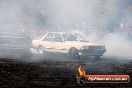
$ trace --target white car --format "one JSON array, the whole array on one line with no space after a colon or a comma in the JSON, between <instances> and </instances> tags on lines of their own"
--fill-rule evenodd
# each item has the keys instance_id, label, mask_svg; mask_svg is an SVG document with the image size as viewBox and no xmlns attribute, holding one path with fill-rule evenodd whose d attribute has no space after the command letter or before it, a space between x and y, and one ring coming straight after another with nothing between
<instances>
[{"instance_id":1,"label":"white car","mask_svg":"<svg viewBox=\"0 0 132 88\"><path fill-rule=\"evenodd\" d=\"M45 33L43 37L37 40L33 40L32 43L34 48L37 49L40 54L44 54L45 50L48 49L55 49L60 51L61 52L65 50L69 55L70 57L74 58L78 58L80 54L85 54L89 56L95 56L95 58L100 58L100 56L104 56L103 55L106 51L105 47L104 45L100 45L93 42L86 41L83 37L84 36L82 36L78 34L67 33L55 32L51 32L49 33Z\"/></svg>"}]
</instances>

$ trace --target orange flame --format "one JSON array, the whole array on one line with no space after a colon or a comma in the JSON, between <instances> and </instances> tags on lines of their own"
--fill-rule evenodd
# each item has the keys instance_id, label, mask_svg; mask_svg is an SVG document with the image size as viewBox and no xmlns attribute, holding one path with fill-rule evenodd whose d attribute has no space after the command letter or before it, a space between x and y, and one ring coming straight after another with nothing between
<instances>
[{"instance_id":1,"label":"orange flame","mask_svg":"<svg viewBox=\"0 0 132 88\"><path fill-rule=\"evenodd\" d=\"M82 66L79 66L78 71L80 76L84 76L86 73L84 69L83 70Z\"/></svg>"}]
</instances>

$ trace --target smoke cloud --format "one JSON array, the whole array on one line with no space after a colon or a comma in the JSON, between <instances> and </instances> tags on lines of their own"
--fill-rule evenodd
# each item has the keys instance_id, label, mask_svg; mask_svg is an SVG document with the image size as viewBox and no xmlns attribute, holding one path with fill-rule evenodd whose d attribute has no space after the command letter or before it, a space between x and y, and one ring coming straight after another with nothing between
<instances>
[{"instance_id":1,"label":"smoke cloud","mask_svg":"<svg viewBox=\"0 0 132 88\"><path fill-rule=\"evenodd\" d=\"M124 21L124 17L125 15L127 19L127 16L125 13L129 5L128 4L129 0L125 2L119 3L118 0L113 0L109 1L101 0L100 1L96 0L63 0L65 1L59 0L53 0L50 4L49 6L51 7L49 10L51 18L52 21L54 25L53 29L56 29L56 31L68 31L76 33L80 33L84 35L89 39L101 41L106 45L107 52L106 55L111 56L117 56L132 57L131 53L130 53L132 50L131 44L132 44L128 38L127 40L128 35L126 30L124 29L120 29L120 24L123 19ZM128 14L132 11L127 11L127 14ZM123 32L122 31L122 30L125 30ZM122 9L122 10L119 9L123 8ZM126 33L122 33L124 32L126 32Z\"/></svg>"},{"instance_id":2,"label":"smoke cloud","mask_svg":"<svg viewBox=\"0 0 132 88\"><path fill-rule=\"evenodd\" d=\"M107 50L106 55L111 56L121 57L125 57L132 58L132 53L131 55L132 49L131 45L132 43L132 42L129 42L131 41L127 39L125 35L116 33L111 33L113 34L109 34L105 35L104 40L103 38L103 42L105 45Z\"/></svg>"},{"instance_id":3,"label":"smoke cloud","mask_svg":"<svg viewBox=\"0 0 132 88\"><path fill-rule=\"evenodd\" d=\"M125 12L130 4L131 0L127 0L120 2L118 1L120 0L108 0L110 1L102 0L36 0L0 0L0 31L3 32L3 31L10 32L22 31L23 30L27 32L30 32L26 30L39 29L46 31L65 31L69 32L80 33L84 35L89 39L89 34L94 40L103 41L103 43L105 43L107 50L107 55L111 55L124 56L132 57L130 53L132 50L131 46L131 42L125 37L129 35L121 33L120 29L120 25L121 21L123 21L125 15L132 11L129 9L126 14Z\"/></svg>"}]
</instances>

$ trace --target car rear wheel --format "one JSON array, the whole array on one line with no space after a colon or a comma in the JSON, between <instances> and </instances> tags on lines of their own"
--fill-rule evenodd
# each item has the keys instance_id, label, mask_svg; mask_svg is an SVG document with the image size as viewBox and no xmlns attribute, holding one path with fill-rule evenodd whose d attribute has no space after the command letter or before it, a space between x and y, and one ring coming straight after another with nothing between
<instances>
[{"instance_id":1,"label":"car rear wheel","mask_svg":"<svg viewBox=\"0 0 132 88\"><path fill-rule=\"evenodd\" d=\"M68 53L71 58L79 58L79 53L78 49L77 49L73 47L69 49Z\"/></svg>"},{"instance_id":2,"label":"car rear wheel","mask_svg":"<svg viewBox=\"0 0 132 88\"><path fill-rule=\"evenodd\" d=\"M37 48L37 51L39 55L44 56L45 52L45 48L41 45L40 44Z\"/></svg>"}]
</instances>

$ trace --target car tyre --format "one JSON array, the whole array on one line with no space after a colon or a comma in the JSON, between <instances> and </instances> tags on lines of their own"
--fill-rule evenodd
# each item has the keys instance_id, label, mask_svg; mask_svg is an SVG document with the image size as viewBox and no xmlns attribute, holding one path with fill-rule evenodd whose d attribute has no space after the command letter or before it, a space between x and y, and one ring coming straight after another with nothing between
<instances>
[{"instance_id":1,"label":"car tyre","mask_svg":"<svg viewBox=\"0 0 132 88\"><path fill-rule=\"evenodd\" d=\"M41 45L40 45L37 47L37 51L40 56L44 56L45 54L45 48Z\"/></svg>"},{"instance_id":2,"label":"car tyre","mask_svg":"<svg viewBox=\"0 0 132 88\"><path fill-rule=\"evenodd\" d=\"M78 49L77 49L74 47L73 47L69 49L68 53L71 58L79 58L79 53Z\"/></svg>"}]
</instances>

